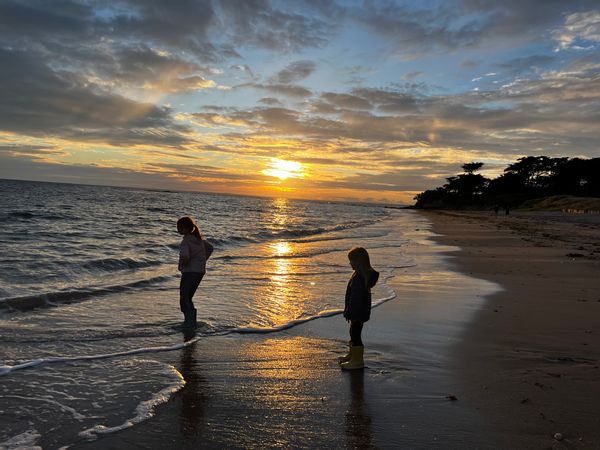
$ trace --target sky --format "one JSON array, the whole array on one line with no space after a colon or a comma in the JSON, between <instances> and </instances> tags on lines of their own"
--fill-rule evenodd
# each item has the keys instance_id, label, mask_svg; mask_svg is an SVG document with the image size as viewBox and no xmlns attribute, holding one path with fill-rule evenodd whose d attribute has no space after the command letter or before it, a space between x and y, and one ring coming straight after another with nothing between
<instances>
[{"instance_id":1,"label":"sky","mask_svg":"<svg viewBox=\"0 0 600 450\"><path fill-rule=\"evenodd\" d=\"M444 184L445 178L460 172L463 162L484 161L484 175L495 176L517 158L530 155L600 157L600 3L596 0L449 0L445 1L205 0L0 0L0 178L110 185L312 199L411 203L415 193Z\"/></svg>"}]
</instances>

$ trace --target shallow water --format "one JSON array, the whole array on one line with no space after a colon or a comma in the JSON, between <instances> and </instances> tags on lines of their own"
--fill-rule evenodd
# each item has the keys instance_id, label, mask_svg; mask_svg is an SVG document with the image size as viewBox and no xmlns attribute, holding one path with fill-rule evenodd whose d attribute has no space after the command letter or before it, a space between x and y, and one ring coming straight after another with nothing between
<instances>
[{"instance_id":1,"label":"shallow water","mask_svg":"<svg viewBox=\"0 0 600 450\"><path fill-rule=\"evenodd\" d=\"M229 333L277 332L301 322L340 312L346 283L351 273L345 253L357 244L369 248L373 264L383 277L373 293L375 305L393 299L395 294L385 283L397 269L415 264L402 252L408 241L401 231L418 228L423 221L410 212L385 209L380 206L265 199L204 194L160 192L102 187L2 181L0 282L0 343L0 443L29 442L38 435L52 436L51 446L60 446L131 426L149 416L155 407L184 385L179 374L171 365L153 359L153 354L192 345L195 341ZM184 343L177 326L182 319L178 307L177 249L180 238L174 227L177 217L188 214L198 219L205 236L216 245L207 273L194 299L202 325L195 339Z\"/></svg>"}]
</instances>

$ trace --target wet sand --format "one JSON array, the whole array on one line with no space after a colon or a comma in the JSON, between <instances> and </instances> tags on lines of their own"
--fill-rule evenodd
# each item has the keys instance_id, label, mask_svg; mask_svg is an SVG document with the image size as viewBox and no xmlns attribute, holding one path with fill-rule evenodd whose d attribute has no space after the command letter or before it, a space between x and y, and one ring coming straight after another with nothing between
<instances>
[{"instance_id":1,"label":"wet sand","mask_svg":"<svg viewBox=\"0 0 600 450\"><path fill-rule=\"evenodd\" d=\"M454 350L455 372L460 380L460 399L473 403L494 434L503 436L510 444L508 448L600 448L600 417L598 404L600 395L600 216L518 211L510 216L494 217L488 213L465 213L447 212L425 213L433 222L433 231L442 234L435 239L442 244L459 246L461 250L453 254L452 263L455 268L469 275L499 283L504 289L488 297Z\"/></svg>"}]
</instances>

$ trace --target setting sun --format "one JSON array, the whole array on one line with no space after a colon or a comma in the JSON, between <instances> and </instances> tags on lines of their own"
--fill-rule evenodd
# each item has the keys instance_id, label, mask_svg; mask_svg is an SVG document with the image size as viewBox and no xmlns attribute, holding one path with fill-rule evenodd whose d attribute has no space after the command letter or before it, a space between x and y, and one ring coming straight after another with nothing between
<instances>
[{"instance_id":1,"label":"setting sun","mask_svg":"<svg viewBox=\"0 0 600 450\"><path fill-rule=\"evenodd\" d=\"M263 170L263 174L274 177L284 180L290 178L299 178L304 177L304 173L302 171L303 167L301 163L293 161L289 161L273 158L270 164L270 168Z\"/></svg>"}]
</instances>

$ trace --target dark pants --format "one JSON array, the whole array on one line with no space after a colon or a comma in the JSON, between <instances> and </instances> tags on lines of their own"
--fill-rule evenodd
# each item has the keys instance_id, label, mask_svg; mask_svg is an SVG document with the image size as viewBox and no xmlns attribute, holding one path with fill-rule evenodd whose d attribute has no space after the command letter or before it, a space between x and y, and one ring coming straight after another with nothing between
<instances>
[{"instance_id":1,"label":"dark pants","mask_svg":"<svg viewBox=\"0 0 600 450\"><path fill-rule=\"evenodd\" d=\"M189 272L183 272L181 277L180 284L180 307L181 311L185 313L194 310L192 299L204 275L203 273Z\"/></svg>"},{"instance_id":2,"label":"dark pants","mask_svg":"<svg viewBox=\"0 0 600 450\"><path fill-rule=\"evenodd\" d=\"M356 321L352 320L350 323L350 340L353 346L361 346L363 345L361 337L362 330L363 328L364 322L360 321Z\"/></svg>"}]
</instances>

